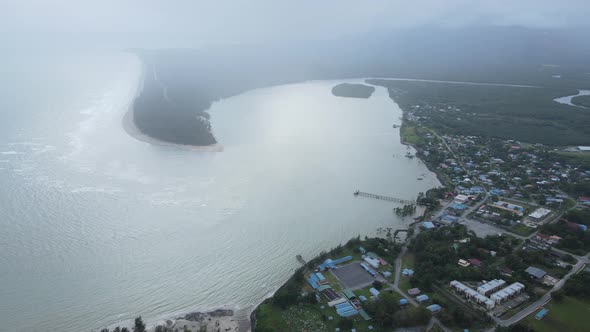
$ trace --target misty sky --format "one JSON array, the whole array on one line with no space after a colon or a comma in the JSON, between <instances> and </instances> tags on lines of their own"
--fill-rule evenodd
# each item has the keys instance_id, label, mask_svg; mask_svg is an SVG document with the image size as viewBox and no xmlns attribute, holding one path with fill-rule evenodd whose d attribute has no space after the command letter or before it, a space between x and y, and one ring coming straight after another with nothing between
<instances>
[{"instance_id":1,"label":"misty sky","mask_svg":"<svg viewBox=\"0 0 590 332\"><path fill-rule=\"evenodd\" d=\"M129 46L169 46L180 47L211 43L257 42L288 38L295 39L316 39L335 38L374 31L429 25L461 26L480 25L519 25L538 28L567 27L590 27L590 0L584 0L413 0L402 1L388 0L332 0L326 1L288 0L233 0L229 1L169 0L95 0L2 0L0 4L0 38L4 47L41 43L104 43L109 40Z\"/></svg>"}]
</instances>

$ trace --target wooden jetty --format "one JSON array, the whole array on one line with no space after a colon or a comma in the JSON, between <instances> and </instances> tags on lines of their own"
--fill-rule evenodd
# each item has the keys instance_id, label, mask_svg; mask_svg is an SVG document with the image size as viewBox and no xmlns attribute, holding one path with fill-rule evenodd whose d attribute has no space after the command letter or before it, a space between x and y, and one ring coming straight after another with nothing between
<instances>
[{"instance_id":1,"label":"wooden jetty","mask_svg":"<svg viewBox=\"0 0 590 332\"><path fill-rule=\"evenodd\" d=\"M389 201L398 203L409 204L416 204L416 201L402 199L388 196L374 194L363 192L361 192L358 190L353 193L356 196L362 196L377 199Z\"/></svg>"},{"instance_id":2,"label":"wooden jetty","mask_svg":"<svg viewBox=\"0 0 590 332\"><path fill-rule=\"evenodd\" d=\"M296 254L296 259L303 265L305 266L307 263L303 258L302 256L298 254L297 256Z\"/></svg>"}]
</instances>

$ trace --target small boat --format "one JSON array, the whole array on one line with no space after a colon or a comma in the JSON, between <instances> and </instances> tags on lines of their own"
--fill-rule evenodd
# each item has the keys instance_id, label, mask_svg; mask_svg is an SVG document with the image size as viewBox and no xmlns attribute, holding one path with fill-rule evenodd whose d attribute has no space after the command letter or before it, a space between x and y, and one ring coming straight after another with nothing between
<instances>
[{"instance_id":1,"label":"small boat","mask_svg":"<svg viewBox=\"0 0 590 332\"><path fill-rule=\"evenodd\" d=\"M417 180L423 180L423 178L422 177L418 177Z\"/></svg>"}]
</instances>

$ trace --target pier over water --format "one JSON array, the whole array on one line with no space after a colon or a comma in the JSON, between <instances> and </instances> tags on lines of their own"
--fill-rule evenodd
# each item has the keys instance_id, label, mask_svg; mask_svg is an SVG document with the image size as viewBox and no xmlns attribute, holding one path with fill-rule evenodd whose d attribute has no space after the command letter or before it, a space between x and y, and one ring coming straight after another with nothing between
<instances>
[{"instance_id":1,"label":"pier over water","mask_svg":"<svg viewBox=\"0 0 590 332\"><path fill-rule=\"evenodd\" d=\"M416 204L416 201L397 198L389 196L379 195L370 193L362 192L358 190L353 193L356 196L362 196L377 199L383 200L400 203L407 204Z\"/></svg>"}]
</instances>

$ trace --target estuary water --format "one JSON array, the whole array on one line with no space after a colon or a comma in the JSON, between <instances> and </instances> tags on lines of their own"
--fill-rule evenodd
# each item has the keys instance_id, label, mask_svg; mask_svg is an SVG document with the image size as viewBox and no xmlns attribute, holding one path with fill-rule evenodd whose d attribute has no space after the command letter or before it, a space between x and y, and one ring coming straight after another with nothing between
<instances>
[{"instance_id":1,"label":"estuary water","mask_svg":"<svg viewBox=\"0 0 590 332\"><path fill-rule=\"evenodd\" d=\"M380 86L370 99L339 98L331 95L331 88L339 82L319 81L255 90L214 103L210 110L214 132L224 150L220 152L197 152L173 147L155 146L127 135L120 122L136 94L142 67L134 55L122 53L87 54L25 55L6 56L0 67L0 284L0 320L7 331L91 331L141 315L150 323L182 313L225 306L248 310L277 289L298 265L296 254L309 258L356 235L373 235L379 227L401 228L412 221L393 216L394 203L352 196L354 189L409 199L439 183L420 160L405 158L408 148L400 143L399 130L391 126L400 123L401 111Z\"/></svg>"}]
</instances>

